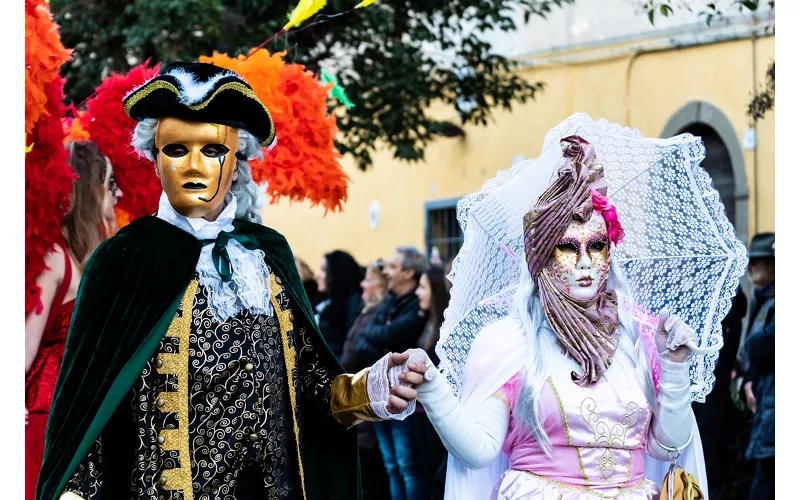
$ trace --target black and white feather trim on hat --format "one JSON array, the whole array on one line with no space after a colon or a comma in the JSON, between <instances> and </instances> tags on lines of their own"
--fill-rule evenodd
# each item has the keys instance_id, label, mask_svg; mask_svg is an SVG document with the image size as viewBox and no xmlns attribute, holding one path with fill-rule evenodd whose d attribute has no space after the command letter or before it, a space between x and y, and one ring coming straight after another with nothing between
<instances>
[{"instance_id":1,"label":"black and white feather trim on hat","mask_svg":"<svg viewBox=\"0 0 800 500\"><path fill-rule=\"evenodd\" d=\"M220 124L246 130L259 139L264 147L272 147L276 138L274 123L268 110L243 78L234 72L207 63L173 63L164 68L161 73L128 93L122 100L126 115L137 121L149 118L173 117L189 121Z\"/></svg>"}]
</instances>

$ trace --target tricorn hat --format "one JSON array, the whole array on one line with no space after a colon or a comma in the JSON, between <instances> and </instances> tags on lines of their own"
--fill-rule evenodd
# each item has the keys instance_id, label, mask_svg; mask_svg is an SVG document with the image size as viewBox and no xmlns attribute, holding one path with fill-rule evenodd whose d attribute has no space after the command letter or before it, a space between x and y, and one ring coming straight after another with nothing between
<instances>
[{"instance_id":1,"label":"tricorn hat","mask_svg":"<svg viewBox=\"0 0 800 500\"><path fill-rule=\"evenodd\" d=\"M756 258L775 258L775 235L772 231L768 233L762 233L756 234L752 237L749 250L749 258L753 259Z\"/></svg>"},{"instance_id":2,"label":"tricorn hat","mask_svg":"<svg viewBox=\"0 0 800 500\"><path fill-rule=\"evenodd\" d=\"M159 75L132 90L122 99L126 115L137 121L149 118L173 117L189 121L220 124L248 131L260 140L263 146L272 147L276 137L274 123L267 109L244 79L232 71L211 64L178 62L166 66Z\"/></svg>"}]
</instances>

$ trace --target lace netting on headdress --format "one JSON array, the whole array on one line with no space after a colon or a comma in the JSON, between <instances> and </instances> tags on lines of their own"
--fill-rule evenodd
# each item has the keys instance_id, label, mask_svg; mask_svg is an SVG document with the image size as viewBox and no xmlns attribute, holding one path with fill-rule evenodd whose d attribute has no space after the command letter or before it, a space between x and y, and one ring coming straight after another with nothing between
<instances>
[{"instance_id":1,"label":"lace netting on headdress","mask_svg":"<svg viewBox=\"0 0 800 500\"><path fill-rule=\"evenodd\" d=\"M709 346L711 334L721 333L721 321L730 309L730 304L747 264L745 247L737 238L709 176L700 165L706 152L700 138L685 134L668 139L646 139L638 131L602 120L594 121L586 114L575 114L547 133L540 158L520 162L485 183L481 190L460 200L457 209L458 220L465 235L464 245L454 261L450 279L453 284L450 305L447 310L436 351L441 360L440 370L445 375L455 394L459 394L472 341L483 327L508 315L511 301L519 282L523 252L522 219L550 183L563 161L559 144L561 138L575 134L592 143L609 183L608 196L616 208L627 239L615 249L614 257L628 280L636 303L656 313L665 308L678 315L697 331L700 346ZM719 353L693 356L691 371L693 400L702 402L713 386L713 371Z\"/></svg>"}]
</instances>

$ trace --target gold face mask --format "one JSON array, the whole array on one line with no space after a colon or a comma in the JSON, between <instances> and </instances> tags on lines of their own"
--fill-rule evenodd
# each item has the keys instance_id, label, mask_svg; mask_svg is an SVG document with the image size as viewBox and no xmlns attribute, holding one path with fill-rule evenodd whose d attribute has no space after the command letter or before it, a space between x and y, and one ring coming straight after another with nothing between
<instances>
[{"instance_id":1,"label":"gold face mask","mask_svg":"<svg viewBox=\"0 0 800 500\"><path fill-rule=\"evenodd\" d=\"M175 211L186 217L214 220L222 211L225 197L235 177L236 155L239 144L238 130L224 125L186 121L171 117L159 119L156 131L155 143L157 148L156 165L162 187Z\"/></svg>"}]
</instances>

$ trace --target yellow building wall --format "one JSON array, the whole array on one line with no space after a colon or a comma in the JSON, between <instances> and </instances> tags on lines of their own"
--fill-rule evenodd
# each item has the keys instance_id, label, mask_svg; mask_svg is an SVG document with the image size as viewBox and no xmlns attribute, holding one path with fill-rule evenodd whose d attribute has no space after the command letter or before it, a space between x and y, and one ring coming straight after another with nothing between
<instances>
[{"instance_id":1,"label":"yellow building wall","mask_svg":"<svg viewBox=\"0 0 800 500\"><path fill-rule=\"evenodd\" d=\"M498 171L509 168L514 156L536 157L548 130L575 112L586 112L595 119L603 118L639 129L647 136L658 137L673 114L690 101L708 101L723 111L734 127L740 142L748 124L746 106L753 91L754 76L762 85L769 60L774 57L774 36L752 40L742 40L682 49L627 55L610 60L546 66L518 70L531 81L543 81L547 86L534 102L514 107L512 112L496 110L493 122L486 127L467 127L465 138L440 138L427 149L425 163L410 164L394 160L387 150L374 156L374 167L362 173L346 157L344 167L351 180L348 200L342 213L324 213L323 209L284 201L264 208L264 223L284 233L296 254L316 269L324 253L337 249L348 251L362 264L379 257L389 257L396 246L410 244L424 250L425 201L460 197L475 191ZM749 190L749 232L774 230L774 114L770 113L757 127L758 142L755 151L744 151ZM369 206L374 199L380 204L380 222L376 230L369 226Z\"/></svg>"}]
</instances>

